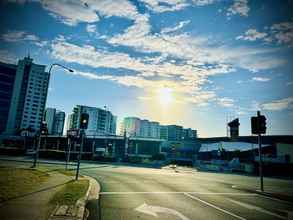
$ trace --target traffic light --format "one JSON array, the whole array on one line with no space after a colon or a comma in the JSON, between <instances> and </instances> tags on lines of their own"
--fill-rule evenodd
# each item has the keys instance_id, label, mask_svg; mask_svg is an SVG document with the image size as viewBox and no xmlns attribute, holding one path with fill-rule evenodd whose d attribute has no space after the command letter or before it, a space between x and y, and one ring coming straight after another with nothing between
<instances>
[{"instance_id":1,"label":"traffic light","mask_svg":"<svg viewBox=\"0 0 293 220\"><path fill-rule=\"evenodd\" d=\"M46 135L48 134L48 131L47 124L44 120L41 124L41 134Z\"/></svg>"},{"instance_id":2,"label":"traffic light","mask_svg":"<svg viewBox=\"0 0 293 220\"><path fill-rule=\"evenodd\" d=\"M263 115L258 114L260 115L253 117L251 117L251 130L252 134L265 134L266 132L266 117Z\"/></svg>"},{"instance_id":3,"label":"traffic light","mask_svg":"<svg viewBox=\"0 0 293 220\"><path fill-rule=\"evenodd\" d=\"M266 117L264 115L260 115L259 118L259 133L264 134L266 133Z\"/></svg>"},{"instance_id":4,"label":"traffic light","mask_svg":"<svg viewBox=\"0 0 293 220\"><path fill-rule=\"evenodd\" d=\"M258 117L251 117L251 133L254 134L258 134L259 133L258 130L259 130L258 125Z\"/></svg>"},{"instance_id":5,"label":"traffic light","mask_svg":"<svg viewBox=\"0 0 293 220\"><path fill-rule=\"evenodd\" d=\"M80 117L80 127L79 125L80 129L87 129L88 126L89 116L87 113L82 113Z\"/></svg>"}]
</instances>

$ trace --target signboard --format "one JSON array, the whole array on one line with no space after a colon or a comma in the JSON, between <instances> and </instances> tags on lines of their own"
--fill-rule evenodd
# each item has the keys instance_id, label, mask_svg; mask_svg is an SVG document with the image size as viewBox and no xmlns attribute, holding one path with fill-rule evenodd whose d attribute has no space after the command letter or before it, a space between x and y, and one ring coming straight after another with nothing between
<instances>
[{"instance_id":1,"label":"signboard","mask_svg":"<svg viewBox=\"0 0 293 220\"><path fill-rule=\"evenodd\" d=\"M80 136L79 135L79 130L77 129L70 129L72 130L67 130L67 136L76 137Z\"/></svg>"}]
</instances>

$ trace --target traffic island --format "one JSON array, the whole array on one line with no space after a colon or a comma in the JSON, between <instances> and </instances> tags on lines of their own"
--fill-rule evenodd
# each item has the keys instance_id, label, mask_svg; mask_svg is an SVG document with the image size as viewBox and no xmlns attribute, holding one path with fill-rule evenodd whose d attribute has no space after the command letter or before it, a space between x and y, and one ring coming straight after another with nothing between
<instances>
[{"instance_id":1,"label":"traffic island","mask_svg":"<svg viewBox=\"0 0 293 220\"><path fill-rule=\"evenodd\" d=\"M56 207L53 212L50 218L51 219L82 219L84 213L84 209L85 203L89 189L89 183L88 179L82 178L76 181L73 181L67 184L59 191L55 194L50 202Z\"/></svg>"},{"instance_id":2,"label":"traffic island","mask_svg":"<svg viewBox=\"0 0 293 220\"><path fill-rule=\"evenodd\" d=\"M89 215L89 210L86 209L86 205L88 201L93 199L97 199L100 191L100 187L96 180L90 177L83 177L76 181L73 181L65 186L60 191L55 194L51 201L56 207L52 213L49 219L52 220L64 219L65 220L81 220L85 218Z\"/></svg>"}]
</instances>

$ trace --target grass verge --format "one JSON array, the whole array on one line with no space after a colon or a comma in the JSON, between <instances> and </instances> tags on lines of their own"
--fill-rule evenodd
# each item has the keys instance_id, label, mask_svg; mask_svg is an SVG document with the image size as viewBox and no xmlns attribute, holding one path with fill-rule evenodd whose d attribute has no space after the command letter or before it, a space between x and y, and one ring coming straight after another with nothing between
<instances>
[{"instance_id":1,"label":"grass verge","mask_svg":"<svg viewBox=\"0 0 293 220\"><path fill-rule=\"evenodd\" d=\"M74 205L77 201L79 199L86 194L89 185L89 181L86 179L81 179L77 181L74 181L67 183L62 189L55 194L50 202L55 205L59 204L60 205Z\"/></svg>"},{"instance_id":2,"label":"grass verge","mask_svg":"<svg viewBox=\"0 0 293 220\"><path fill-rule=\"evenodd\" d=\"M22 195L26 194L30 192L35 188L39 186L48 178L48 174L44 172L38 170L32 169L19 168L7 167L1 167L0 170L0 202L3 202L13 198L16 198Z\"/></svg>"}]
</instances>

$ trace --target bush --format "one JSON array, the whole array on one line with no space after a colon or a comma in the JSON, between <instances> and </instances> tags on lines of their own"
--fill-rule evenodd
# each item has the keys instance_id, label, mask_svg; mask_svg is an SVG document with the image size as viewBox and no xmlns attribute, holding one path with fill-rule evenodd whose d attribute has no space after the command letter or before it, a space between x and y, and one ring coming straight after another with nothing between
<instances>
[{"instance_id":1,"label":"bush","mask_svg":"<svg viewBox=\"0 0 293 220\"><path fill-rule=\"evenodd\" d=\"M164 154L160 153L157 154L153 155L152 154L151 160L165 160L166 158Z\"/></svg>"}]
</instances>

